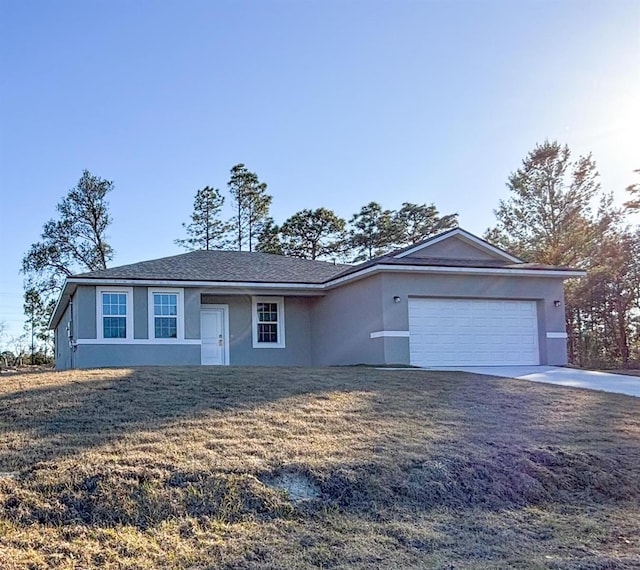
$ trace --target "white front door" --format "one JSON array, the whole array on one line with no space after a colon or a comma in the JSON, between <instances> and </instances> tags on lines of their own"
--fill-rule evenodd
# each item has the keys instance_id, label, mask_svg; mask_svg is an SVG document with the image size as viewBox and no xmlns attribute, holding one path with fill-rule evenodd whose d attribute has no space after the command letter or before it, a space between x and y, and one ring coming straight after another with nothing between
<instances>
[{"instance_id":1,"label":"white front door","mask_svg":"<svg viewBox=\"0 0 640 570\"><path fill-rule=\"evenodd\" d=\"M200 314L201 332L201 365L223 365L228 364L227 335L226 326L226 309L221 307L219 308L210 308L202 309Z\"/></svg>"}]
</instances>

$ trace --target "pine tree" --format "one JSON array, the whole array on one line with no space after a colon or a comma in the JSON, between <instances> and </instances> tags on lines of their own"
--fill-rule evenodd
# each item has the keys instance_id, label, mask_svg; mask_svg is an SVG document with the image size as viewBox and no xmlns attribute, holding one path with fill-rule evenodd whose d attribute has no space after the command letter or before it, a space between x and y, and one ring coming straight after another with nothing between
<instances>
[{"instance_id":1,"label":"pine tree","mask_svg":"<svg viewBox=\"0 0 640 570\"><path fill-rule=\"evenodd\" d=\"M186 231L188 237L184 239L177 239L173 242L191 251L196 250L222 249L226 243L225 237L231 228L230 224L223 222L220 218L220 212L224 203L224 199L219 190L206 186L196 192L190 224L182 224Z\"/></svg>"},{"instance_id":2,"label":"pine tree","mask_svg":"<svg viewBox=\"0 0 640 570\"><path fill-rule=\"evenodd\" d=\"M305 209L293 215L283 223L280 232L282 239L282 247L284 255L314 260L320 258L326 258L337 254L343 249L345 221L337 216L334 212L325 208L319 208L315 210Z\"/></svg>"},{"instance_id":3,"label":"pine tree","mask_svg":"<svg viewBox=\"0 0 640 570\"><path fill-rule=\"evenodd\" d=\"M589 155L572 162L569 148L556 142L546 141L533 149L523 161L522 167L510 175L507 186L511 196L506 200L500 200L498 209L493 211L499 223L485 234L486 239L527 260L554 265L581 265L589 250L590 244L611 222L610 196L602 194L595 163ZM594 213L594 207L600 199L599 209Z\"/></svg>"},{"instance_id":4,"label":"pine tree","mask_svg":"<svg viewBox=\"0 0 640 570\"><path fill-rule=\"evenodd\" d=\"M354 261L362 261L382 254L392 249L398 238L399 232L394 220L394 213L390 210L385 210L376 202L371 202L361 208L360 212L353 215L349 222L350 226L348 234L348 245L353 254Z\"/></svg>"},{"instance_id":5,"label":"pine tree","mask_svg":"<svg viewBox=\"0 0 640 570\"><path fill-rule=\"evenodd\" d=\"M421 205L405 202L397 213L393 216L393 223L397 229L399 242L398 245L403 246L413 245L443 231L457 227L457 213L441 216L433 203L429 205L425 204Z\"/></svg>"},{"instance_id":6,"label":"pine tree","mask_svg":"<svg viewBox=\"0 0 640 570\"><path fill-rule=\"evenodd\" d=\"M108 212L107 194L112 191L114 186L112 182L93 175L85 169L78 182L57 205L58 219L52 219L44 224L40 242L33 243L22 261L22 271L26 276L25 285L25 307L34 308L38 307L37 335L43 339L49 338L47 324L55 303L66 277L78 272L105 269L115 253L107 241L106 231L112 220Z\"/></svg>"},{"instance_id":7,"label":"pine tree","mask_svg":"<svg viewBox=\"0 0 640 570\"><path fill-rule=\"evenodd\" d=\"M234 208L236 213L232 220L236 237L233 241L240 252L244 245L248 250L252 251L265 222L269 216L269 210L272 200L272 196L266 194L267 184L259 181L257 175L246 168L244 164L239 163L231 169L231 177L228 183L228 187L234 204Z\"/></svg>"}]
</instances>

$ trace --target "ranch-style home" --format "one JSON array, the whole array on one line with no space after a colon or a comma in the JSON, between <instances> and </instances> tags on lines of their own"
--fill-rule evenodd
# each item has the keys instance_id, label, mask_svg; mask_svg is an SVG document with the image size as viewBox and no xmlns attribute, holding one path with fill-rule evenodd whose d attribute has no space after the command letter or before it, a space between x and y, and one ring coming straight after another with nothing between
<instances>
[{"instance_id":1,"label":"ranch-style home","mask_svg":"<svg viewBox=\"0 0 640 570\"><path fill-rule=\"evenodd\" d=\"M54 331L57 369L151 365L260 365L313 366L356 364L393 364L431 367L489 365L561 365L567 362L563 280L583 276L585 272L559 267L527 263L458 227L413 246L352 266L252 252L228 251L197 251L68 277L50 323Z\"/></svg>"}]
</instances>

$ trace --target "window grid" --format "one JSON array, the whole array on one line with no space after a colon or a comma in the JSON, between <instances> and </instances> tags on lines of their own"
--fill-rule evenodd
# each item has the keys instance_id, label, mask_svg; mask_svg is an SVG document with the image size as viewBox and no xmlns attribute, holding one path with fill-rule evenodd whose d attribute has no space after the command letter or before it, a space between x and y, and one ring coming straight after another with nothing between
<instances>
[{"instance_id":1,"label":"window grid","mask_svg":"<svg viewBox=\"0 0 640 570\"><path fill-rule=\"evenodd\" d=\"M154 334L155 338L177 338L177 301L178 295L170 293L154 293L153 297L154 301Z\"/></svg>"},{"instance_id":2,"label":"window grid","mask_svg":"<svg viewBox=\"0 0 640 570\"><path fill-rule=\"evenodd\" d=\"M102 300L103 330L103 338L107 339L114 338L126 338L127 334L126 327L127 303L127 297L125 293L102 293Z\"/></svg>"},{"instance_id":3,"label":"window grid","mask_svg":"<svg viewBox=\"0 0 640 570\"><path fill-rule=\"evenodd\" d=\"M260 302L256 304L257 310L258 323L257 324L257 339L259 343L278 343L278 303L266 303Z\"/></svg>"}]
</instances>

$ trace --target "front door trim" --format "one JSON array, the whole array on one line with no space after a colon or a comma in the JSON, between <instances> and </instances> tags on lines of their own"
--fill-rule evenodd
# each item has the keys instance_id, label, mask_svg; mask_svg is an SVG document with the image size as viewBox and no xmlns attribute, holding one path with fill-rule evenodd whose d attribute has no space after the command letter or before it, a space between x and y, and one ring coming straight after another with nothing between
<instances>
[{"instance_id":1,"label":"front door trim","mask_svg":"<svg viewBox=\"0 0 640 570\"><path fill-rule=\"evenodd\" d=\"M223 329L222 333L224 346L224 355L222 365L229 365L230 361L229 348L230 344L229 323L229 304L201 304L200 315L204 312L222 311L222 315ZM202 337L202 330L201 332L201 339ZM202 356L201 361L202 363Z\"/></svg>"}]
</instances>

